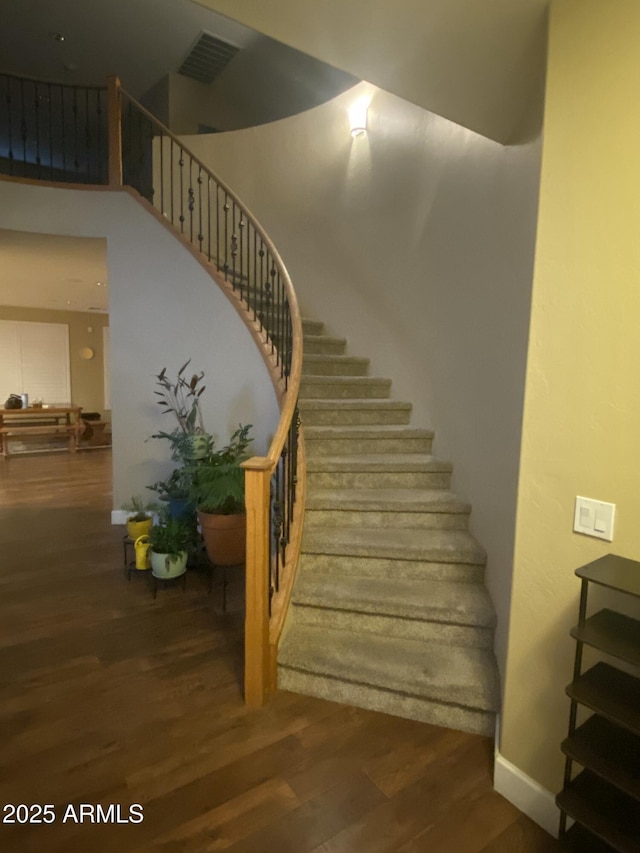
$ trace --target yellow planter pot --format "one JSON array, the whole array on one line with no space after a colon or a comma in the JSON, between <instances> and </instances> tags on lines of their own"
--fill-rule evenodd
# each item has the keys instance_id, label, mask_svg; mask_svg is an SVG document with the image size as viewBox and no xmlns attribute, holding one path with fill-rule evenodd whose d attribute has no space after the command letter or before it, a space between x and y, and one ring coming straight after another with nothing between
<instances>
[{"instance_id":1,"label":"yellow planter pot","mask_svg":"<svg viewBox=\"0 0 640 853\"><path fill-rule=\"evenodd\" d=\"M153 523L153 518L142 521L134 521L130 519L127 520L127 535L135 542L140 536L148 535Z\"/></svg>"}]
</instances>

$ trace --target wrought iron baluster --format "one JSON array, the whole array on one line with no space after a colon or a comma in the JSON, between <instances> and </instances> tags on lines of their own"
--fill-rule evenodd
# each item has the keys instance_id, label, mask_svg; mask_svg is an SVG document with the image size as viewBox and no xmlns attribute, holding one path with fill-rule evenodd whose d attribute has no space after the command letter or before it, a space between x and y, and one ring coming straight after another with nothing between
<instances>
[{"instance_id":1,"label":"wrought iron baluster","mask_svg":"<svg viewBox=\"0 0 640 853\"><path fill-rule=\"evenodd\" d=\"M228 231L228 214L229 210L228 195L225 190L224 197L224 203L223 207L224 213L224 259L223 270L226 278L229 270L228 259L229 236Z\"/></svg>"},{"instance_id":2,"label":"wrought iron baluster","mask_svg":"<svg viewBox=\"0 0 640 853\"><path fill-rule=\"evenodd\" d=\"M80 164L79 159L78 124L78 114L77 91L77 87L73 87L73 99L72 108L73 122L74 144L74 161L75 177L77 178Z\"/></svg>"},{"instance_id":3,"label":"wrought iron baluster","mask_svg":"<svg viewBox=\"0 0 640 853\"><path fill-rule=\"evenodd\" d=\"M232 288L235 292L236 286L236 259L238 251L238 238L236 220L237 210L235 200L232 205L231 228L232 226L231 247L232 271Z\"/></svg>"},{"instance_id":4,"label":"wrought iron baluster","mask_svg":"<svg viewBox=\"0 0 640 853\"><path fill-rule=\"evenodd\" d=\"M211 177L207 175L207 188L206 192L207 198L207 256L209 261L211 261L211 247L212 239L211 216Z\"/></svg>"},{"instance_id":5,"label":"wrought iron baluster","mask_svg":"<svg viewBox=\"0 0 640 853\"><path fill-rule=\"evenodd\" d=\"M7 81L7 92L6 96L8 135L8 148L9 174L13 175L14 156L13 147L13 104L11 92L12 78L8 76Z\"/></svg>"},{"instance_id":6,"label":"wrought iron baluster","mask_svg":"<svg viewBox=\"0 0 640 853\"><path fill-rule=\"evenodd\" d=\"M202 168L198 165L198 175L197 179L198 189L198 220L199 224L198 229L198 240L200 252L203 252L203 242L204 238L203 231L202 208L202 186L203 182L202 175Z\"/></svg>"},{"instance_id":7,"label":"wrought iron baluster","mask_svg":"<svg viewBox=\"0 0 640 853\"><path fill-rule=\"evenodd\" d=\"M193 217L195 204L194 195L192 166L193 168L193 161L191 157L189 157L189 185L187 195L187 205L189 213L189 239L192 244L193 242Z\"/></svg>"},{"instance_id":8,"label":"wrought iron baluster","mask_svg":"<svg viewBox=\"0 0 640 853\"><path fill-rule=\"evenodd\" d=\"M272 551L274 588L276 592L279 590L280 572L280 561L281 557L280 544L282 532L283 517L281 495L281 458L275 468L273 477L274 485L274 499L272 513L272 524L271 524L273 540L275 543L274 553Z\"/></svg>"},{"instance_id":9,"label":"wrought iron baluster","mask_svg":"<svg viewBox=\"0 0 640 853\"><path fill-rule=\"evenodd\" d=\"M184 233L184 224L185 220L184 211L184 177L183 173L184 165L184 153L182 147L179 148L179 158L178 164L180 168L180 214L179 218L180 224L180 229L181 233Z\"/></svg>"},{"instance_id":10,"label":"wrought iron baluster","mask_svg":"<svg viewBox=\"0 0 640 853\"><path fill-rule=\"evenodd\" d=\"M215 205L216 215L216 267L218 271L221 269L220 263L220 189L219 184L216 183L216 201Z\"/></svg>"},{"instance_id":11,"label":"wrought iron baluster","mask_svg":"<svg viewBox=\"0 0 640 853\"><path fill-rule=\"evenodd\" d=\"M38 180L41 176L40 134L40 94L38 86L38 82L34 84L35 94L34 100L36 147L36 174Z\"/></svg>"},{"instance_id":12,"label":"wrought iron baluster","mask_svg":"<svg viewBox=\"0 0 640 853\"><path fill-rule=\"evenodd\" d=\"M22 141L23 157L23 175L27 176L27 138L28 132L27 127L25 107L24 80L20 80L20 105L21 111L20 132Z\"/></svg>"},{"instance_id":13,"label":"wrought iron baluster","mask_svg":"<svg viewBox=\"0 0 640 853\"><path fill-rule=\"evenodd\" d=\"M244 211L240 210L240 216L238 224L239 238L239 285L241 294L244 287L244 234L245 222L243 212Z\"/></svg>"}]
</instances>

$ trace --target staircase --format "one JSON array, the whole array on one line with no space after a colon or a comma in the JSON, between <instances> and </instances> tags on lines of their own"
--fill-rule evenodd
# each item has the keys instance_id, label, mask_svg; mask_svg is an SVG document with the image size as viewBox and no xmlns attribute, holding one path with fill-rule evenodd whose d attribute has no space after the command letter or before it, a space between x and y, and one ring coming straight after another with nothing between
<instances>
[{"instance_id":1,"label":"staircase","mask_svg":"<svg viewBox=\"0 0 640 853\"><path fill-rule=\"evenodd\" d=\"M302 552L285 635L278 654L278 683L281 688L479 734L493 735L499 696L499 682L493 650L494 610L483 582L486 553L467 530L470 507L449 490L452 466L431 456L432 432L409 427L411 405L390 400L391 380L368 377L368 360L345 355L346 341L325 335L323 323L303 320L305 353L299 405L307 452L307 498Z\"/></svg>"}]
</instances>

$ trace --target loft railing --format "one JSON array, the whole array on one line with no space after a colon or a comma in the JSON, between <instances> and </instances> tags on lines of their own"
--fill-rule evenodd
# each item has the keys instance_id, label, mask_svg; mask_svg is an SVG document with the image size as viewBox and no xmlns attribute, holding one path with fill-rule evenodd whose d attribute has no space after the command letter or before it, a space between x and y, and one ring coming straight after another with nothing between
<instances>
[{"instance_id":1,"label":"loft railing","mask_svg":"<svg viewBox=\"0 0 640 853\"><path fill-rule=\"evenodd\" d=\"M78 87L28 79L0 73L0 173L19 178L79 183L104 184L108 181L107 122L107 95L105 87Z\"/></svg>"},{"instance_id":2,"label":"loft railing","mask_svg":"<svg viewBox=\"0 0 640 853\"><path fill-rule=\"evenodd\" d=\"M230 188L139 103L123 91L117 78L110 78L106 89L61 86L0 75L6 107L0 119L0 171L13 177L133 188L143 204L182 239L232 300L259 344L276 389L282 414L266 457L256 457L244 463L247 524L245 651L245 702L259 708L276 686L276 654L300 549L304 496L304 451L297 405L302 366L302 326L296 296L287 271L271 239Z\"/></svg>"}]
</instances>

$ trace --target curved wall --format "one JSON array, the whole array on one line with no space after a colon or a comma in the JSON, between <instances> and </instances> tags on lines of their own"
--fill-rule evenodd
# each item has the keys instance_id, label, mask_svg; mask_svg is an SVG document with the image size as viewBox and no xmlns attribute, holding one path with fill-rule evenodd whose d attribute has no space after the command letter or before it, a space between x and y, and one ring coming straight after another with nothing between
<instances>
[{"instance_id":1,"label":"curved wall","mask_svg":"<svg viewBox=\"0 0 640 853\"><path fill-rule=\"evenodd\" d=\"M107 238L110 303L113 452L113 507L117 508L134 494L144 494L145 486L165 476L171 468L166 441L145 441L155 431L174 427L154 402L155 376L165 365L171 375L190 357L195 371L205 370L207 387L202 404L207 428L223 443L240 422L254 424L255 452L266 452L279 417L275 393L263 361L245 325L228 300L189 252L126 192L62 189L0 181L0 227L33 232Z\"/></svg>"},{"instance_id":2,"label":"curved wall","mask_svg":"<svg viewBox=\"0 0 640 853\"><path fill-rule=\"evenodd\" d=\"M371 374L393 378L393 394L414 404L413 423L436 430L435 453L454 462L454 488L473 503L472 528L489 553L487 581L500 618L496 646L500 665L504 665L509 614L518 465L538 189L540 141L509 149L365 83L331 101L297 116L257 128L221 134L189 137L185 143L241 195L274 240L291 274L304 314L324 320L330 332L349 337L349 353L371 357ZM367 135L350 137L347 109L363 95L371 97Z\"/></svg>"}]
</instances>

